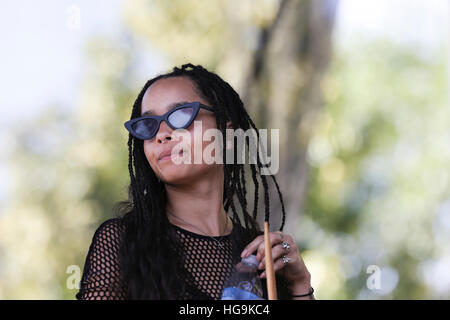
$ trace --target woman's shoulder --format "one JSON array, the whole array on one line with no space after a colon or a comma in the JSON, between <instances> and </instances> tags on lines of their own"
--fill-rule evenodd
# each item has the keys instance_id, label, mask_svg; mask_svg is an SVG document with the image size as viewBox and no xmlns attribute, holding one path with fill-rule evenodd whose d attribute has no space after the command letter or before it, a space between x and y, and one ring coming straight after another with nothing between
<instances>
[{"instance_id":1,"label":"woman's shoulder","mask_svg":"<svg viewBox=\"0 0 450 320\"><path fill-rule=\"evenodd\" d=\"M103 229L114 230L119 231L123 226L122 218L118 217L114 217L116 218L110 218L106 220L105 220L98 226L97 230L105 230Z\"/></svg>"},{"instance_id":2,"label":"woman's shoulder","mask_svg":"<svg viewBox=\"0 0 450 320\"><path fill-rule=\"evenodd\" d=\"M93 243L109 243L113 242L118 243L122 236L124 228L121 218L109 218L101 223L97 228L94 233L93 239Z\"/></svg>"}]
</instances>

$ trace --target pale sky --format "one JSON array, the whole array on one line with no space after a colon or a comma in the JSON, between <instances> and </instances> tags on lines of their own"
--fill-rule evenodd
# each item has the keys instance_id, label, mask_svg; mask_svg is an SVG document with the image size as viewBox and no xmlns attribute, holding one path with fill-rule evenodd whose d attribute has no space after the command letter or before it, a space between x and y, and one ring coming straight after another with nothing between
<instances>
[{"instance_id":1,"label":"pale sky","mask_svg":"<svg viewBox=\"0 0 450 320\"><path fill-rule=\"evenodd\" d=\"M433 48L440 45L444 42L449 41L449 0L341 0L337 23L337 30L339 37L339 41L344 41L359 34L365 37L384 37L389 38L396 42L420 46L426 48Z\"/></svg>"},{"instance_id":2,"label":"pale sky","mask_svg":"<svg viewBox=\"0 0 450 320\"><path fill-rule=\"evenodd\" d=\"M112 35L118 30L119 12L121 0L70 1L62 0L43 0L39 1L25 0L10 0L0 2L0 38L2 42L0 65L0 87L2 91L0 98L1 117L0 124L7 122L12 117L33 115L39 112L40 108L52 102L69 104L72 97L77 94L79 81L81 76L82 46L84 41L91 35L98 33ZM79 29L72 18L76 16L79 7Z\"/></svg>"}]
</instances>

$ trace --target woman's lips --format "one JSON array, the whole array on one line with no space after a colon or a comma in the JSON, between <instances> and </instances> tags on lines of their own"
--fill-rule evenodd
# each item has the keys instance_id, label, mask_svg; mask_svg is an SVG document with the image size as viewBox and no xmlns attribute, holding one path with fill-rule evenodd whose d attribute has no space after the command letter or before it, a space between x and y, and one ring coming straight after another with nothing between
<instances>
[{"instance_id":1,"label":"woman's lips","mask_svg":"<svg viewBox=\"0 0 450 320\"><path fill-rule=\"evenodd\" d=\"M160 158L158 161L165 161L171 159L171 154L167 154L169 155L166 155ZM179 153L180 158L183 154L183 150L182 149Z\"/></svg>"},{"instance_id":2,"label":"woman's lips","mask_svg":"<svg viewBox=\"0 0 450 320\"><path fill-rule=\"evenodd\" d=\"M167 160L171 158L171 155L166 155L168 156L165 156L159 159L159 161Z\"/></svg>"}]
</instances>

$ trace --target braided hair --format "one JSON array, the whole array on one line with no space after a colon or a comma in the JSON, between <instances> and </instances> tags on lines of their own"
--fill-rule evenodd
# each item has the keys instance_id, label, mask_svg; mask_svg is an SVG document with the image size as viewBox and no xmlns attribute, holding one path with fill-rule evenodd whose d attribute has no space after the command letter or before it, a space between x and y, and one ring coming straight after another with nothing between
<instances>
[{"instance_id":1,"label":"braided hair","mask_svg":"<svg viewBox=\"0 0 450 320\"><path fill-rule=\"evenodd\" d=\"M158 179L145 157L142 140L137 139L130 134L128 141L129 158L128 167L131 181L128 190L129 199L116 204L119 213L123 213L122 223L125 231L121 257L126 291L128 299L176 299L179 292L184 290L183 283L178 277L179 256L174 253L175 236L169 230L170 225L165 210L167 197L163 182ZM217 127L222 133L224 142L226 137L226 123L231 120L233 129L240 128L244 130L253 128L256 132L259 140L258 130L246 111L238 94L229 84L214 73L207 70L201 66L188 63L179 68L175 66L171 72L157 76L147 81L135 100L130 119L140 117L143 97L150 85L161 79L173 77L186 77L193 81L196 92L213 106ZM252 179L255 189L252 215L247 211L246 182L244 164L233 163L229 164L225 161L225 144L223 153L224 187L223 202L226 213L231 206L233 222L243 225L254 238L261 233L257 223L259 195L259 183L257 177L261 179L264 189L265 221L269 221L269 197L267 177L273 178L282 206L282 222L279 231L283 229L285 221L285 210L281 193L274 175L260 175L262 165L257 151L256 164L250 164ZM241 218L238 213L238 207L241 211ZM233 200L236 195L238 204Z\"/></svg>"}]
</instances>

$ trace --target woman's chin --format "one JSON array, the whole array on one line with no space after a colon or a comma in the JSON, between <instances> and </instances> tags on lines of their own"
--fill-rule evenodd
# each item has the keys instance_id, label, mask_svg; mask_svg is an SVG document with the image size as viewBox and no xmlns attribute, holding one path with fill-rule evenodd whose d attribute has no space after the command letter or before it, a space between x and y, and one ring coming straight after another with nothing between
<instances>
[{"instance_id":1,"label":"woman's chin","mask_svg":"<svg viewBox=\"0 0 450 320\"><path fill-rule=\"evenodd\" d=\"M170 184L192 184L194 180L198 180L200 176L201 177L206 177L212 168L210 165L202 164L204 165L186 164L182 164L178 165L172 164L168 164L160 167L159 174L164 182Z\"/></svg>"},{"instance_id":2,"label":"woman's chin","mask_svg":"<svg viewBox=\"0 0 450 320\"><path fill-rule=\"evenodd\" d=\"M172 163L164 165L164 167L160 169L160 174L163 178L162 179L167 183L174 184L183 183L186 181L192 180L193 175L192 168L189 168L189 165L176 165Z\"/></svg>"}]
</instances>

